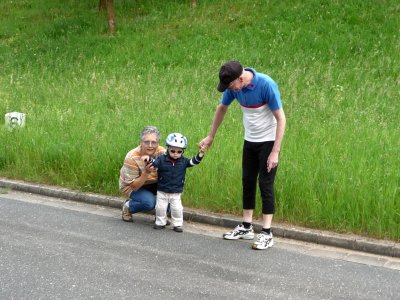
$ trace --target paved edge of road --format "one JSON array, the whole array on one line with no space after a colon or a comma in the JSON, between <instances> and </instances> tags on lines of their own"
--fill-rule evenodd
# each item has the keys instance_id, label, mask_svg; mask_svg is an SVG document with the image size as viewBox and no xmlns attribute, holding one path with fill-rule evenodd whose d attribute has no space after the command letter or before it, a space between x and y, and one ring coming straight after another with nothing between
<instances>
[{"instance_id":1,"label":"paved edge of road","mask_svg":"<svg viewBox=\"0 0 400 300\"><path fill-rule=\"evenodd\" d=\"M316 230L299 227L293 227L273 222L273 231L275 236L307 242L359 251L375 254L393 257L400 257L400 243L389 241L372 239L359 236L351 235L337 234L325 231ZM91 204L111 207L116 208L120 208L125 199L120 197L114 197L97 194L81 192L64 188L7 179L5 178L0 178L0 188L9 189L46 196L88 203ZM241 222L240 218L234 216L210 213L203 211L198 211L185 208L184 215L184 220L224 227L234 227ZM260 223L255 222L253 225L256 232L260 231L262 227Z\"/></svg>"}]
</instances>

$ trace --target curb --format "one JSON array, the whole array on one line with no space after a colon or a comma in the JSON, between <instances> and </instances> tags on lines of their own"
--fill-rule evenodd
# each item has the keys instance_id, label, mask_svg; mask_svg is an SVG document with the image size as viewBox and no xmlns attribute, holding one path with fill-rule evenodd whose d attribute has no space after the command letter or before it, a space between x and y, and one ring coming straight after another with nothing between
<instances>
[{"instance_id":1,"label":"curb","mask_svg":"<svg viewBox=\"0 0 400 300\"><path fill-rule=\"evenodd\" d=\"M371 239L358 236L352 236L336 234L329 232L297 227L291 227L280 224L274 223L273 230L275 236L285 238L323 245L336 247L365 252L368 253L400 258L400 243L388 241ZM30 193L69 200L110 207L115 208L120 208L125 199L120 197L113 197L90 193L86 193L68 189L51 186L1 178L0 179L0 187ZM185 209L184 214L184 219L190 221L217 226L228 227L234 227L241 222L240 218L229 215L223 215L204 212L199 212L189 209ZM260 223L253 223L254 231L261 231L262 227Z\"/></svg>"}]
</instances>

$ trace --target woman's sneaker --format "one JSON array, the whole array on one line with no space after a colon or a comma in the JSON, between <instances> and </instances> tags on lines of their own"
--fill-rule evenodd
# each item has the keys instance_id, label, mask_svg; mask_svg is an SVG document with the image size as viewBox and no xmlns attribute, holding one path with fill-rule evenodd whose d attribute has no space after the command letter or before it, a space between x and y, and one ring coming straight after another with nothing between
<instances>
[{"instance_id":1,"label":"woman's sneaker","mask_svg":"<svg viewBox=\"0 0 400 300\"><path fill-rule=\"evenodd\" d=\"M262 232L261 233L257 235L257 240L253 243L252 248L252 249L259 250L263 250L271 247L274 245L272 232L269 234Z\"/></svg>"},{"instance_id":2,"label":"woman's sneaker","mask_svg":"<svg viewBox=\"0 0 400 300\"><path fill-rule=\"evenodd\" d=\"M239 224L230 232L223 234L223 237L224 239L233 240L241 239L250 240L254 238L254 231L252 226L251 225L249 229L247 229L242 225L244 224Z\"/></svg>"},{"instance_id":3,"label":"woman's sneaker","mask_svg":"<svg viewBox=\"0 0 400 300\"><path fill-rule=\"evenodd\" d=\"M129 199L125 201L122 207L122 220L126 222L133 222L132 214L130 213L129 208Z\"/></svg>"}]
</instances>

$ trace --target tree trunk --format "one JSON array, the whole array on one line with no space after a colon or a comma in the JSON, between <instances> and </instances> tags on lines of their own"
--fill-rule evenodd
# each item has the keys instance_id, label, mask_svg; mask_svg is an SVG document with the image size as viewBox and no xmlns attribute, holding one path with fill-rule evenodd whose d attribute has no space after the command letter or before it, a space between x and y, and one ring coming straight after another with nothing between
<instances>
[{"instance_id":1,"label":"tree trunk","mask_svg":"<svg viewBox=\"0 0 400 300\"><path fill-rule=\"evenodd\" d=\"M115 17L113 5L113 0L99 0L99 11L103 11L107 9L108 19L108 33L110 34L114 34L116 29L115 21Z\"/></svg>"},{"instance_id":2,"label":"tree trunk","mask_svg":"<svg viewBox=\"0 0 400 300\"><path fill-rule=\"evenodd\" d=\"M99 0L99 11L105 10L106 8L107 0Z\"/></svg>"},{"instance_id":3,"label":"tree trunk","mask_svg":"<svg viewBox=\"0 0 400 300\"><path fill-rule=\"evenodd\" d=\"M106 0L107 4L108 18L108 30L109 34L114 34L115 32L115 26L116 28L115 21L115 17L113 5L113 0Z\"/></svg>"}]
</instances>

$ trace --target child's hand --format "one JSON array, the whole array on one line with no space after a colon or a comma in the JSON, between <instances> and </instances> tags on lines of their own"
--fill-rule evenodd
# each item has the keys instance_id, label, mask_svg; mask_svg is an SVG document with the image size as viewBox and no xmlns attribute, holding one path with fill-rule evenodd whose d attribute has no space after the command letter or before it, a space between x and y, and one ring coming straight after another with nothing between
<instances>
[{"instance_id":1,"label":"child's hand","mask_svg":"<svg viewBox=\"0 0 400 300\"><path fill-rule=\"evenodd\" d=\"M203 144L201 145L199 145L200 151L199 151L203 156L207 150L208 146L207 148L207 145Z\"/></svg>"}]
</instances>

